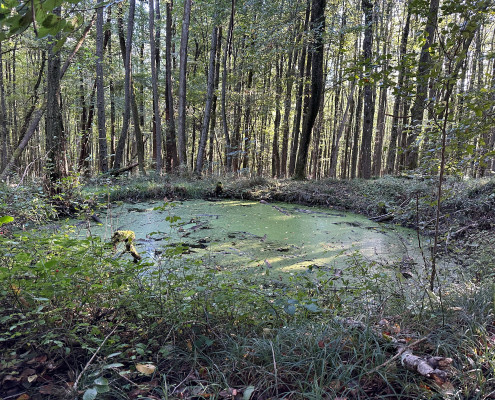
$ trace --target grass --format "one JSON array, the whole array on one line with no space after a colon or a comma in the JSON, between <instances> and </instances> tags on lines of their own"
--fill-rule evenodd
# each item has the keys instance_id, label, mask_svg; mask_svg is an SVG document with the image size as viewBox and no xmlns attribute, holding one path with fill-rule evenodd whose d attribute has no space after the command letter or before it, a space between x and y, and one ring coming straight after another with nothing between
<instances>
[{"instance_id":1,"label":"grass","mask_svg":"<svg viewBox=\"0 0 495 400\"><path fill-rule=\"evenodd\" d=\"M0 383L0 396L41 395L48 399L81 397L95 389L98 399L158 398L169 399L225 399L246 396L252 399L361 399L372 398L409 399L487 399L495 390L495 294L491 240L485 231L478 231L481 246L469 255L471 261L457 271L456 279L443 279L435 294L427 290L426 270L418 266L411 279L405 279L385 266L373 265L358 257L352 259L337 283L320 274L296 274L286 286L274 285L267 276L265 285L253 282L246 274L226 274L184 262L174 269L167 260L182 258L173 248L165 253L160 266L143 280L146 263L135 265L125 258L116 258L110 246L96 239L75 240L65 233L27 232L0 236ZM336 207L345 207L371 215L392 211L403 224L416 223L416 192L420 209L427 216L431 207L426 198L433 191L429 182L387 178L374 181L279 182L262 179L224 182L224 196L297 201ZM208 197L214 192L216 180L146 179L90 185L78 192L81 199L140 200L169 196ZM450 357L454 360L449 372L450 383L444 386L403 368L398 361L384 365L398 352L390 338L410 342L423 337L427 339L413 349L415 354ZM446 212L463 210L473 217L482 212L489 219L494 182L448 182L452 195L444 202ZM25 204L32 204L38 191L25 188L2 188L4 207L2 213L20 218L33 218L22 210L11 213L14 202L9 199L14 191L23 191ZM447 222L463 223L464 211L445 218ZM141 365L150 363L154 369L149 375L138 371ZM73 393L73 384L78 379L78 393Z\"/></svg>"}]
</instances>

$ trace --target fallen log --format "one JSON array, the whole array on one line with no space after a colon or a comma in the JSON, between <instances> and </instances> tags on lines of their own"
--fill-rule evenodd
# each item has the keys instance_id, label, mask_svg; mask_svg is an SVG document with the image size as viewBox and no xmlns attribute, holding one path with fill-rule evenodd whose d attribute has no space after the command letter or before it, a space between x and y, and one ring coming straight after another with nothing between
<instances>
[{"instance_id":1,"label":"fallen log","mask_svg":"<svg viewBox=\"0 0 495 400\"><path fill-rule=\"evenodd\" d=\"M137 166L138 166L139 163L137 162L134 163L129 165L115 170L109 171L109 173L113 176L118 176L123 173L131 170Z\"/></svg>"}]
</instances>

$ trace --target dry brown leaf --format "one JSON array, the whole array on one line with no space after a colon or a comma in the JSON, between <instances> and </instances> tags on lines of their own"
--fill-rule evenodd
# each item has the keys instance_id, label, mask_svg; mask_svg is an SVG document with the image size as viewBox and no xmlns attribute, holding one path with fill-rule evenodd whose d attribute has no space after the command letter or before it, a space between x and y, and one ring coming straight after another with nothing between
<instances>
[{"instance_id":1,"label":"dry brown leaf","mask_svg":"<svg viewBox=\"0 0 495 400\"><path fill-rule=\"evenodd\" d=\"M147 375L151 375L155 372L156 368L156 366L152 364L137 364L136 366L136 370L143 374Z\"/></svg>"},{"instance_id":2,"label":"dry brown leaf","mask_svg":"<svg viewBox=\"0 0 495 400\"><path fill-rule=\"evenodd\" d=\"M27 394L25 393L23 394L16 398L18 399L15 400L29 400L30 398L31 397Z\"/></svg>"}]
</instances>

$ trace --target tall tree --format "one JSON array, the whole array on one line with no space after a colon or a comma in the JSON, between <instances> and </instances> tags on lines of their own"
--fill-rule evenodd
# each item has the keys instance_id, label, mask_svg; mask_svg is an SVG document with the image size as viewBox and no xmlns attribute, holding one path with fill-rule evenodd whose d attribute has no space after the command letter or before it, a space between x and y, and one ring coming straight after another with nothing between
<instances>
[{"instance_id":1,"label":"tall tree","mask_svg":"<svg viewBox=\"0 0 495 400\"><path fill-rule=\"evenodd\" d=\"M410 28L411 12L411 0L408 0L406 7L406 18L403 30L400 44L398 65L399 63L399 69L397 85L393 109L391 133L390 142L388 148L386 163L386 173L391 174L394 172L397 147L398 134L399 134L400 111L403 100L403 98L406 94L404 90L404 78L406 70L406 62L407 46Z\"/></svg>"},{"instance_id":2,"label":"tall tree","mask_svg":"<svg viewBox=\"0 0 495 400\"><path fill-rule=\"evenodd\" d=\"M364 14L365 30L363 44L363 60L365 64L364 89L364 109L363 132L362 136L359 169L359 177L367 179L371 177L371 167L372 149L371 149L373 129L375 105L374 92L374 86L372 74L372 66L373 30L373 4L371 0L362 0L362 6Z\"/></svg>"},{"instance_id":3,"label":"tall tree","mask_svg":"<svg viewBox=\"0 0 495 400\"><path fill-rule=\"evenodd\" d=\"M166 79L165 83L166 87L166 94L165 98L166 102L166 118L167 122L166 137L166 170L169 172L178 167L178 160L176 138L175 123L172 90L172 16L173 0L167 2L166 9Z\"/></svg>"},{"instance_id":4,"label":"tall tree","mask_svg":"<svg viewBox=\"0 0 495 400\"><path fill-rule=\"evenodd\" d=\"M96 27L97 31L96 40L96 75L97 97L98 123L99 162L100 166L100 171L104 173L108 171L108 159L106 130L105 115L105 106L104 97L105 99L103 76L103 64L104 42L103 17L103 0L98 0L97 18Z\"/></svg>"},{"instance_id":5,"label":"tall tree","mask_svg":"<svg viewBox=\"0 0 495 400\"><path fill-rule=\"evenodd\" d=\"M68 168L66 156L66 137L63 124L61 102L60 84L61 70L61 63L60 50L57 45L57 41L62 37L59 32L52 40L48 52L47 75L47 87L46 91L47 95L47 108L45 121L47 161L48 179L49 177L47 190L52 194L62 189L55 184L68 175ZM61 14L61 8L54 9L54 14L60 16Z\"/></svg>"},{"instance_id":6,"label":"tall tree","mask_svg":"<svg viewBox=\"0 0 495 400\"><path fill-rule=\"evenodd\" d=\"M184 0L184 11L182 23L181 41L180 48L179 86L178 121L178 149L179 163L185 167L187 166L186 141L186 86L187 64L187 52L189 33L189 28L191 12L192 0Z\"/></svg>"},{"instance_id":7,"label":"tall tree","mask_svg":"<svg viewBox=\"0 0 495 400\"><path fill-rule=\"evenodd\" d=\"M208 131L210 120L215 82L215 57L217 49L218 27L214 26L212 32L210 52L207 81L207 90L204 115L197 155L195 171L196 175L201 175L202 172L205 155L206 144L208 136Z\"/></svg>"},{"instance_id":8,"label":"tall tree","mask_svg":"<svg viewBox=\"0 0 495 400\"><path fill-rule=\"evenodd\" d=\"M312 131L320 105L321 96L323 91L323 71L324 49L323 34L325 30L325 12L326 0L313 0L311 14L311 27L314 37L312 45L311 70L311 91L308 111L304 118L295 170L295 179L301 179L305 178L309 147Z\"/></svg>"},{"instance_id":9,"label":"tall tree","mask_svg":"<svg viewBox=\"0 0 495 400\"><path fill-rule=\"evenodd\" d=\"M130 4L129 11L127 29L127 39L123 45L121 36L121 50L125 46L125 61L124 59L125 75L124 90L125 104L122 129L117 146L115 156L113 168L117 169L120 168L124 154L124 150L128 134L131 110L131 60L132 40L134 28L135 0L130 0Z\"/></svg>"},{"instance_id":10,"label":"tall tree","mask_svg":"<svg viewBox=\"0 0 495 400\"><path fill-rule=\"evenodd\" d=\"M4 74L2 52L2 43L0 40L0 136L1 144L0 167L1 171L7 164L9 148L8 147L9 135L7 127L7 111L5 103L5 91L4 80L3 78Z\"/></svg>"},{"instance_id":11,"label":"tall tree","mask_svg":"<svg viewBox=\"0 0 495 400\"><path fill-rule=\"evenodd\" d=\"M150 39L151 61L152 84L153 98L153 105L154 109L153 116L155 128L155 142L154 146L156 151L156 170L157 174L161 174L162 170L162 134L160 110L159 104L158 83L158 73L157 69L158 65L156 54L155 29L154 23L155 17L154 10L155 12L154 0L149 0L149 33Z\"/></svg>"},{"instance_id":12,"label":"tall tree","mask_svg":"<svg viewBox=\"0 0 495 400\"><path fill-rule=\"evenodd\" d=\"M425 101L427 97L428 90L429 74L432 67L431 48L434 42L435 36L435 32L437 25L439 5L439 0L430 0L429 9L424 35L424 43L421 50L416 76L416 94L411 111L411 122L412 128L408 133L407 139L406 160L406 167L409 169L415 169L418 165L418 150L419 146L416 142L419 135L422 129L425 106Z\"/></svg>"},{"instance_id":13,"label":"tall tree","mask_svg":"<svg viewBox=\"0 0 495 400\"><path fill-rule=\"evenodd\" d=\"M224 52L222 63L223 72L222 73L222 80L221 103L222 124L225 141L226 165L226 170L230 171L232 167L232 153L230 137L228 126L226 108L227 75L227 59L230 55L232 46L234 27L235 5L235 0L232 0L231 5L231 10L228 29L227 36L227 41Z\"/></svg>"}]
</instances>

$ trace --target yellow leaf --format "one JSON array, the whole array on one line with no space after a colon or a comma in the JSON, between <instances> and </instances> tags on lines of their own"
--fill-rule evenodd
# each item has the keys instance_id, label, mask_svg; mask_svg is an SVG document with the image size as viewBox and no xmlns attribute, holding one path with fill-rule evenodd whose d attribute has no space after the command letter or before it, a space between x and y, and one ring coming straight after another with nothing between
<instances>
[{"instance_id":1,"label":"yellow leaf","mask_svg":"<svg viewBox=\"0 0 495 400\"><path fill-rule=\"evenodd\" d=\"M148 375L150 375L154 373L156 369L156 366L152 364L137 364L136 367L137 371L138 371L143 374Z\"/></svg>"}]
</instances>

